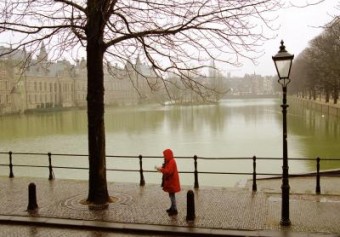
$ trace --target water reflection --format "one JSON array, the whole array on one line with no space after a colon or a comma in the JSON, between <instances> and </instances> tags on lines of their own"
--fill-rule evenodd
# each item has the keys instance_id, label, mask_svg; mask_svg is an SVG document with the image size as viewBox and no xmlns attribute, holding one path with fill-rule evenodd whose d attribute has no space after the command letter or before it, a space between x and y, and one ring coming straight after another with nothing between
<instances>
[{"instance_id":1,"label":"water reflection","mask_svg":"<svg viewBox=\"0 0 340 237\"><path fill-rule=\"evenodd\" d=\"M338 117L326 115L319 111L309 109L309 108L298 103L292 103L290 107L289 120L290 124L289 125L290 131L301 139L301 148L305 157L312 158L307 164L310 168L315 168L315 159L316 157L332 159L340 158L340 130L339 119ZM321 169L340 168L340 162L330 162L322 161L321 165Z\"/></svg>"},{"instance_id":2,"label":"water reflection","mask_svg":"<svg viewBox=\"0 0 340 237\"><path fill-rule=\"evenodd\" d=\"M86 131L87 125L86 126L87 121L85 116L85 111L65 111L63 112L57 112L41 113L22 115L15 115L0 117L0 128L2 132L0 134L0 141L7 141L11 139L24 138L30 138L48 136L52 135L59 134L69 135L82 133Z\"/></svg>"}]
</instances>

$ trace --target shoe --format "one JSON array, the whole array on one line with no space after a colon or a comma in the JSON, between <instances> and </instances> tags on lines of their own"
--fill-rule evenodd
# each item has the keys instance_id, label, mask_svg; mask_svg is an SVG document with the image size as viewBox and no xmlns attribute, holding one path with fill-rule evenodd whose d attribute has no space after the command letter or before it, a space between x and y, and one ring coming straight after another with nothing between
<instances>
[{"instance_id":1,"label":"shoe","mask_svg":"<svg viewBox=\"0 0 340 237\"><path fill-rule=\"evenodd\" d=\"M169 216L177 215L178 213L179 212L175 209L170 209L168 213Z\"/></svg>"},{"instance_id":2,"label":"shoe","mask_svg":"<svg viewBox=\"0 0 340 237\"><path fill-rule=\"evenodd\" d=\"M168 213L173 209L170 208L165 211Z\"/></svg>"}]
</instances>

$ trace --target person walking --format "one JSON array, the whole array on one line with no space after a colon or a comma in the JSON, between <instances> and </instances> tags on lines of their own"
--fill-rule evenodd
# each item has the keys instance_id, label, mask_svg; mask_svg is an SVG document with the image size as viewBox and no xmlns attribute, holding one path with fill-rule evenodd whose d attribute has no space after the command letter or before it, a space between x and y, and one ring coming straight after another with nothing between
<instances>
[{"instance_id":1,"label":"person walking","mask_svg":"<svg viewBox=\"0 0 340 237\"><path fill-rule=\"evenodd\" d=\"M169 193L169 197L171 202L171 206L170 208L166 210L170 216L179 214L178 213L175 193L179 192L181 189L180 184L179 175L175 158L174 159L173 153L171 149L167 149L163 151L164 160L164 164L160 167L155 167L157 170L163 174L162 181L162 187L164 191Z\"/></svg>"}]
</instances>

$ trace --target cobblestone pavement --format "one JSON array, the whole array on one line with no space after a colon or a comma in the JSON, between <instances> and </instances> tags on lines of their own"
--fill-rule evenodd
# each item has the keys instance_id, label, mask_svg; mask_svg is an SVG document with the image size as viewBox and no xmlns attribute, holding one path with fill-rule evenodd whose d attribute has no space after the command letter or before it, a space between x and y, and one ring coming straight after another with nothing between
<instances>
[{"instance_id":1,"label":"cobblestone pavement","mask_svg":"<svg viewBox=\"0 0 340 237\"><path fill-rule=\"evenodd\" d=\"M293 224L289 227L281 227L279 223L281 216L281 194L277 190L278 182L270 181L258 184L258 192L252 192L247 184L242 188L224 188L202 187L198 190L194 190L195 196L196 218L194 222L186 222L186 194L192 187L184 186L182 191L177 195L179 214L174 217L169 217L165 211L170 204L167 194L162 191L159 185L148 184L144 187L129 183L108 183L108 190L114 201L106 210L89 210L88 206L83 204L87 194L88 185L87 181L73 180L59 180L49 181L45 179L33 178L17 178L0 177L0 223L1 227L0 236L91 236L95 237L126 236L135 236L139 233L147 236L196 234L201 235L266 236L294 236L340 236L340 187L339 178L330 179L326 181L334 188L332 193L331 189L324 194L316 195L311 192L295 192L296 186L291 181L290 210L290 219ZM36 184L38 208L37 213L27 213L28 197L28 185L31 181ZM306 180L298 180L297 184L304 183L303 187L308 187Z\"/></svg>"}]
</instances>

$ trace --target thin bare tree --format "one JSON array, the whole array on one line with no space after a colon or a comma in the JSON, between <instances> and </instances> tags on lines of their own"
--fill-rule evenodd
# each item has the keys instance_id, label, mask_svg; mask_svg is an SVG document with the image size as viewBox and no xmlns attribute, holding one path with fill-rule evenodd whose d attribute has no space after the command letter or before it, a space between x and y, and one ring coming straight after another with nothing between
<instances>
[{"instance_id":1,"label":"thin bare tree","mask_svg":"<svg viewBox=\"0 0 340 237\"><path fill-rule=\"evenodd\" d=\"M87 95L89 153L89 188L87 202L100 205L107 204L110 200L107 187L105 149L103 64L112 63L123 63L140 55L141 59L152 66L166 88L172 82L166 74L178 75L182 80L183 84L198 93L202 93L203 84L187 76L189 71L197 71L207 65L213 60L233 65L240 65L240 58L254 59L259 55L257 49L267 37L273 35L265 35L265 28L272 28L269 12L274 11L281 7L280 0L126 0L1 0L0 5L0 34L1 40L8 38L13 50L23 48L31 52L44 42L50 53L51 60L59 58L66 53L75 58L82 49L86 49L87 63L87 78L88 82Z\"/></svg>"}]
</instances>

